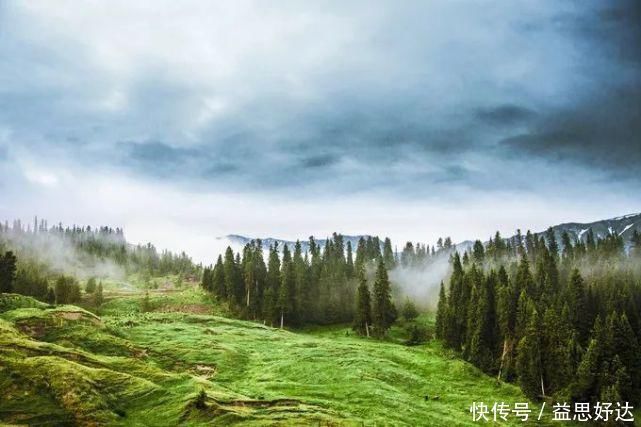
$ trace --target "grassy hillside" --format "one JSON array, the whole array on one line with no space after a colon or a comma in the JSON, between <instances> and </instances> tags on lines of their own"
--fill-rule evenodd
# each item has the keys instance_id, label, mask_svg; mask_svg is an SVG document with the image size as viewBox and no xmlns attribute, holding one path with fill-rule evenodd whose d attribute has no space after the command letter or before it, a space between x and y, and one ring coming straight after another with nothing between
<instances>
[{"instance_id":1,"label":"grassy hillside","mask_svg":"<svg viewBox=\"0 0 641 427\"><path fill-rule=\"evenodd\" d=\"M527 402L516 386L496 382L465 362L456 359L435 342L415 347L406 347L394 342L379 342L356 337L346 328L338 327L292 332L223 317L224 312L198 291L189 290L151 293L146 302L142 295L111 295L99 316L75 306L50 307L25 298L0 296L0 421L11 423L146 425L227 425L237 423L245 425L473 425L468 408L473 401ZM426 401L424 395L440 397ZM141 313L141 307L153 311Z\"/></svg>"}]
</instances>

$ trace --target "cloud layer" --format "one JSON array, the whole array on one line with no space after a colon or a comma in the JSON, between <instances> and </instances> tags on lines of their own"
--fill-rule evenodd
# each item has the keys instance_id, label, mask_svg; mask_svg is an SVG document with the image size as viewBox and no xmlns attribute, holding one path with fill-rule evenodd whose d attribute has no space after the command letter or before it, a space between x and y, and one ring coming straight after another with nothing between
<instances>
[{"instance_id":1,"label":"cloud layer","mask_svg":"<svg viewBox=\"0 0 641 427\"><path fill-rule=\"evenodd\" d=\"M632 190L640 184L641 128L641 6L632 0L620 2L449 2L279 2L277 6L261 2L116 2L102 3L4 1L0 5L0 109L0 188L7 196L4 215L22 214L29 204L45 216L47 207L34 202L41 192L77 193L72 183L89 174L108 180L115 176L140 184L188 195L219 194L312 204L317 212L327 200L362 198L412 210L416 200L455 205L472 210L471 199L480 193L497 204L509 197L542 200L563 197L574 210L585 209L588 216L602 212L582 202L583 197L608 193L612 211L641 207L630 201ZM89 201L79 199L78 211L90 212ZM394 228L390 219L381 228Z\"/></svg>"}]
</instances>

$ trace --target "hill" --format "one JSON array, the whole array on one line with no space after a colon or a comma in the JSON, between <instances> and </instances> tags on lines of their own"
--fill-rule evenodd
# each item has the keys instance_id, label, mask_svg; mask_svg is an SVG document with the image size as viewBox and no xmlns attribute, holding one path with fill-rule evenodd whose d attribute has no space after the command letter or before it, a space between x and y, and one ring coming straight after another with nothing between
<instances>
[{"instance_id":1,"label":"hill","mask_svg":"<svg viewBox=\"0 0 641 427\"><path fill-rule=\"evenodd\" d=\"M0 321L0 421L8 423L143 425L230 425L348 425L377 424L410 425L473 425L468 408L473 401L527 402L516 386L498 382L444 350L435 342L412 348L393 342L378 342L353 336L346 327L323 328L301 332L292 332L223 317L224 311L196 289L181 292L153 293L147 302L148 312L141 312L143 295L113 297L105 304L102 318L73 305L53 307L25 301L5 301Z\"/></svg>"},{"instance_id":2,"label":"hill","mask_svg":"<svg viewBox=\"0 0 641 427\"><path fill-rule=\"evenodd\" d=\"M560 237L563 232L568 232L572 241L584 241L587 237L587 233L591 228L596 238L603 238L610 234L614 234L621 237L628 248L631 243L631 238L634 231L641 231L641 213L637 213L596 221L589 223L579 223L573 222L560 224L552 227L559 243L561 241Z\"/></svg>"}]
</instances>

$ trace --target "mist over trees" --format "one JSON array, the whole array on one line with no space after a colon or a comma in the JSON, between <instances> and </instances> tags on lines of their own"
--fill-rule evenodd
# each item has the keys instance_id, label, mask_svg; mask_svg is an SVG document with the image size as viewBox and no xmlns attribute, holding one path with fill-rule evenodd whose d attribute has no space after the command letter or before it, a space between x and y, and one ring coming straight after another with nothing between
<instances>
[{"instance_id":1,"label":"mist over trees","mask_svg":"<svg viewBox=\"0 0 641 427\"><path fill-rule=\"evenodd\" d=\"M447 288L442 285L436 316L436 334L446 345L487 373L508 381L517 382L529 397L537 399L553 396L561 401L627 401L638 403L641 397L641 346L641 240L637 231L633 234L631 249L626 254L623 238L613 233L597 239L590 229L584 240L572 241L565 232L558 243L552 228L542 235L518 234L510 239L503 239L498 233L485 245L478 241L461 257L457 252L451 258L452 271Z\"/></svg>"},{"instance_id":2,"label":"mist over trees","mask_svg":"<svg viewBox=\"0 0 641 427\"><path fill-rule=\"evenodd\" d=\"M138 274L144 277L155 277L171 274L196 277L200 276L201 266L195 265L185 253L175 254L168 251L158 252L153 245L132 245L126 242L123 230L119 228L103 227L63 227L61 223L50 228L46 220L39 221L36 217L33 224L29 224L25 227L19 220L13 221L11 227L8 222L0 225L0 292L11 292L34 297L42 301L53 303L77 303L80 299L82 289L79 280L87 280L84 289L87 294L93 294L100 287L100 295L94 299L102 301L102 286L95 283L97 278L108 278L123 281L129 274Z\"/></svg>"},{"instance_id":3,"label":"mist over trees","mask_svg":"<svg viewBox=\"0 0 641 427\"><path fill-rule=\"evenodd\" d=\"M390 274L405 279L399 272L414 278L435 262L444 262L446 267L449 253L454 247L450 239L440 239L437 247L430 249L427 245L407 243L400 254L395 252L389 238L382 240L377 237L361 237L355 248L339 234L334 233L322 248L311 236L307 251L303 252L301 242L294 243L293 250L286 244L281 250L276 243L268 248L266 261L261 240L250 241L237 255L229 246L223 256L219 256L214 266L204 268L202 286L221 300L228 304L234 313L243 318L262 321L270 325L296 327L308 324L326 324L349 323L357 333L366 336L384 337L390 327L399 316L397 305L406 296L411 280L393 281ZM416 317L410 309L408 317Z\"/></svg>"}]
</instances>

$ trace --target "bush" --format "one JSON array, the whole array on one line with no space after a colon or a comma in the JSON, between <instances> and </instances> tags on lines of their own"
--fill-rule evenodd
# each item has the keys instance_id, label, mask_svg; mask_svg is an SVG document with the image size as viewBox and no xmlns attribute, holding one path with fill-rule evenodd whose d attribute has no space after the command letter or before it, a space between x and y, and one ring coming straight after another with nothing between
<instances>
[{"instance_id":1,"label":"bush","mask_svg":"<svg viewBox=\"0 0 641 427\"><path fill-rule=\"evenodd\" d=\"M402 309L402 315L403 317L406 321L410 322L414 320L418 317L419 313L416 307L412 301L408 298L406 300Z\"/></svg>"},{"instance_id":2,"label":"bush","mask_svg":"<svg viewBox=\"0 0 641 427\"><path fill-rule=\"evenodd\" d=\"M405 344L409 346L418 345L426 342L429 336L427 329L425 327L418 325L414 324L407 328L408 338Z\"/></svg>"}]
</instances>

